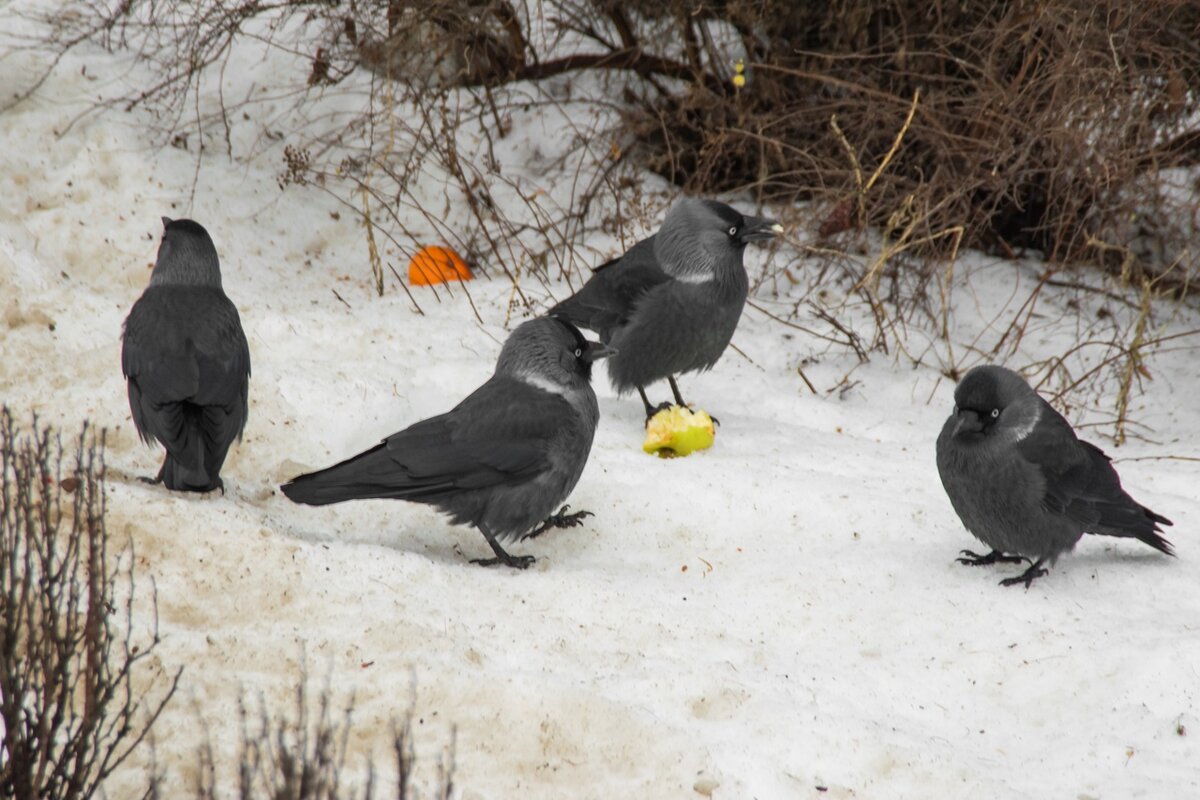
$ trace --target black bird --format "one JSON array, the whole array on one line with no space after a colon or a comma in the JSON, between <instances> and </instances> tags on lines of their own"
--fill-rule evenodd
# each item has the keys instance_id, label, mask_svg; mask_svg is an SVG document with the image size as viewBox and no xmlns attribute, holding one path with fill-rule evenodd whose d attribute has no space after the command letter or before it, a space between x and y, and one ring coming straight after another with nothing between
<instances>
[{"instance_id":1,"label":"black bird","mask_svg":"<svg viewBox=\"0 0 1200 800\"><path fill-rule=\"evenodd\" d=\"M964 550L958 562L970 565L1030 561L1031 565L1022 575L1000 581L1002 585L1030 584L1048 571L1042 565L1074 547L1084 533L1134 538L1166 554L1173 555L1171 543L1159 535L1161 525L1171 526L1171 521L1134 501L1123 489L1109 458L1098 448L1077 438L1070 424L1013 371L998 366L979 366L969 371L955 390L956 407L937 440L937 465L945 489L963 524L992 551L984 556Z\"/></svg>"},{"instance_id":2,"label":"black bird","mask_svg":"<svg viewBox=\"0 0 1200 800\"><path fill-rule=\"evenodd\" d=\"M614 352L608 347L587 341L575 326L563 319L544 317L525 322L512 333L501 350L493 376L449 412L412 425L365 452L319 472L299 476L280 488L293 502L321 505L366 498L388 498L430 504L449 515L453 524L471 524L483 534L496 557L473 562L486 565L501 563L514 568L527 568L535 559L531 556L512 556L502 548L500 541L535 536L550 528L577 525L588 512L550 514L573 490L588 459L599 415L597 402L589 381L593 362Z\"/></svg>"},{"instance_id":3,"label":"black bird","mask_svg":"<svg viewBox=\"0 0 1200 800\"><path fill-rule=\"evenodd\" d=\"M620 395L636 389L644 403L647 419L668 403L653 408L646 396L644 386L666 377L677 404L686 406L674 378L677 373L710 369L726 350L739 321L748 294L748 279L742 259L747 243L771 238L783 230L774 220L743 215L726 204L710 200L683 198L675 203L657 233L637 243L623 255L596 268L593 276L576 294L555 306L550 312L596 332L602 341L619 351L608 362L611 381Z\"/></svg>"},{"instance_id":4,"label":"black bird","mask_svg":"<svg viewBox=\"0 0 1200 800\"><path fill-rule=\"evenodd\" d=\"M191 220L173 220L163 217L164 233L148 287L134 305L124 324L122 362L133 421L144 442L160 441L167 453L155 481L177 491L207 492L223 487L220 472L232 441L240 437L247 419L250 354L237 309L222 290L217 250L205 228Z\"/></svg>"}]
</instances>

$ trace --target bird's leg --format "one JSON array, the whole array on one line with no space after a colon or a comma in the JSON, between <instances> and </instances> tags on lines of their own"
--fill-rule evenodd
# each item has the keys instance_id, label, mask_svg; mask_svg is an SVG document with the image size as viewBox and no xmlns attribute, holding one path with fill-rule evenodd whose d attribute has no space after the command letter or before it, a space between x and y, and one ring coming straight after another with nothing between
<instances>
[{"instance_id":1,"label":"bird's leg","mask_svg":"<svg viewBox=\"0 0 1200 800\"><path fill-rule=\"evenodd\" d=\"M644 405L646 416L646 424L660 411L664 410L671 407L671 403L665 402L657 406L651 406L643 387L639 385L636 387Z\"/></svg>"},{"instance_id":2,"label":"bird's leg","mask_svg":"<svg viewBox=\"0 0 1200 800\"><path fill-rule=\"evenodd\" d=\"M643 387L639 385L636 387L644 406L646 412L647 420L653 416L654 410L650 404Z\"/></svg>"},{"instance_id":3,"label":"bird's leg","mask_svg":"<svg viewBox=\"0 0 1200 800\"><path fill-rule=\"evenodd\" d=\"M676 382L673 376L669 375L668 380L674 396L677 405L681 407L690 408L686 402L682 397ZM719 420L716 416L709 415L710 418L715 425L721 425Z\"/></svg>"},{"instance_id":4,"label":"bird's leg","mask_svg":"<svg viewBox=\"0 0 1200 800\"><path fill-rule=\"evenodd\" d=\"M960 551L960 557L956 559L958 563L973 566L981 566L990 565L996 563L1020 563L1031 560L1024 557L1013 555L1005 555L1000 551L993 549L988 555L981 555L969 550L964 550Z\"/></svg>"},{"instance_id":5,"label":"bird's leg","mask_svg":"<svg viewBox=\"0 0 1200 800\"><path fill-rule=\"evenodd\" d=\"M169 458L164 460L159 472L153 479L147 476L137 476L137 480L148 485L155 485L163 483L167 467L167 461Z\"/></svg>"},{"instance_id":6,"label":"bird's leg","mask_svg":"<svg viewBox=\"0 0 1200 800\"><path fill-rule=\"evenodd\" d=\"M656 406L651 405L645 392L643 387L639 385L636 387L644 406L646 413L648 419L658 412L670 407L670 403L664 402Z\"/></svg>"},{"instance_id":7,"label":"bird's leg","mask_svg":"<svg viewBox=\"0 0 1200 800\"><path fill-rule=\"evenodd\" d=\"M484 536L496 555L493 559L472 559L472 563L484 566L490 566L498 564L502 564L515 569L525 569L535 562L534 556L512 556L503 549L493 534L482 524L477 524L477 528Z\"/></svg>"},{"instance_id":8,"label":"bird's leg","mask_svg":"<svg viewBox=\"0 0 1200 800\"><path fill-rule=\"evenodd\" d=\"M687 404L682 397L673 375L668 375L668 381L677 405L686 408Z\"/></svg>"},{"instance_id":9,"label":"bird's leg","mask_svg":"<svg viewBox=\"0 0 1200 800\"><path fill-rule=\"evenodd\" d=\"M565 514L570 506L565 504L557 513L550 516L538 527L524 536L522 540L534 538L552 528L568 528L582 524L582 520L589 516L593 516L592 512L584 510L571 514Z\"/></svg>"},{"instance_id":10,"label":"bird's leg","mask_svg":"<svg viewBox=\"0 0 1200 800\"><path fill-rule=\"evenodd\" d=\"M1001 580L999 585L1008 586L1022 584L1022 582L1028 590L1034 579L1046 575L1048 571L1040 566L1045 562L1045 558L1038 558L1025 572L1018 576Z\"/></svg>"}]
</instances>

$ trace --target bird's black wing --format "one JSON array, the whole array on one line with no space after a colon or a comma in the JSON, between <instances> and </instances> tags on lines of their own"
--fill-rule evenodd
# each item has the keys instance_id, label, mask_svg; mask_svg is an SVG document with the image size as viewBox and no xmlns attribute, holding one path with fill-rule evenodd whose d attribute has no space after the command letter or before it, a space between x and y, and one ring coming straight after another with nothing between
<instances>
[{"instance_id":1,"label":"bird's black wing","mask_svg":"<svg viewBox=\"0 0 1200 800\"><path fill-rule=\"evenodd\" d=\"M561 433L565 416L574 412L562 397L508 377L495 376L449 412L417 423L385 440L377 447L320 472L298 477L282 489L297 502L320 504L367 498L393 498L435 503L460 491L529 481L552 467L548 454L551 439Z\"/></svg>"},{"instance_id":2,"label":"bird's black wing","mask_svg":"<svg viewBox=\"0 0 1200 800\"><path fill-rule=\"evenodd\" d=\"M639 242L624 254L597 267L592 277L576 294L560 303L550 310L550 314L564 317L578 326L595 331L604 341L608 341L612 330L627 322L637 300L653 287L671 280L671 276L662 270L654 254L654 236Z\"/></svg>"},{"instance_id":3,"label":"bird's black wing","mask_svg":"<svg viewBox=\"0 0 1200 800\"><path fill-rule=\"evenodd\" d=\"M211 437L228 443L240 434L245 424L248 406L249 348L236 308L219 289L207 287L150 287L134 306L126 322L122 352L122 370L127 380L133 421L143 439L169 442L180 434L181 414L178 404L186 402L205 408L205 428Z\"/></svg>"},{"instance_id":4,"label":"bird's black wing","mask_svg":"<svg viewBox=\"0 0 1200 800\"><path fill-rule=\"evenodd\" d=\"M1077 438L1069 423L1048 404L1043 404L1041 417L1034 430L1017 445L1017 450L1024 459L1038 467L1045 481L1044 506L1048 510L1066 515L1088 532L1137 538L1164 552L1171 553L1169 542L1156 534L1159 524L1170 525L1170 521L1137 503L1122 488L1119 477L1105 453L1098 448Z\"/></svg>"},{"instance_id":5,"label":"bird's black wing","mask_svg":"<svg viewBox=\"0 0 1200 800\"><path fill-rule=\"evenodd\" d=\"M475 488L528 480L550 466L547 456L548 442L561 432L565 416L574 413L568 403L559 395L539 389L507 376L492 378L447 414L418 423L386 440L389 455L416 481L437 485L450 482L455 488Z\"/></svg>"}]
</instances>

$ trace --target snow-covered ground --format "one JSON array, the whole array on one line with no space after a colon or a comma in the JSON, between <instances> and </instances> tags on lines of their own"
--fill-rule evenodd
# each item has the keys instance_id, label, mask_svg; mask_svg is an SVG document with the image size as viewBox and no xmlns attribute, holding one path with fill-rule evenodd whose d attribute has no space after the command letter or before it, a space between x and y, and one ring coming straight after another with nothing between
<instances>
[{"instance_id":1,"label":"snow-covered ground","mask_svg":"<svg viewBox=\"0 0 1200 800\"><path fill-rule=\"evenodd\" d=\"M227 768L237 743L236 703L244 690L286 707L304 652L315 683L329 673L335 698L356 697L354 752L387 759L389 722L415 702L418 756L426 779L455 726L460 797L928 797L1174 798L1200 795L1200 461L1200 340L1187 337L1152 352L1129 409L1136 436L1115 450L1103 424L1084 434L1111 452L1133 497L1174 520L1175 560L1132 542L1088 537L1028 591L996 585L1016 568L966 568L953 562L958 550L975 544L954 515L935 472L933 442L952 404L953 386L934 369L876 353L868 364L748 309L731 350L711 373L682 378L684 393L723 421L713 449L686 459L663 461L641 453L642 411L637 398L618 398L596 370L602 418L588 466L570 502L596 517L513 550L539 557L529 572L476 568L467 559L488 554L477 531L452 527L427 507L378 500L316 509L289 504L276 487L294 474L353 454L412 422L447 409L489 376L504 336L511 286L503 278L470 285L481 326L462 292L423 301L420 316L390 278L386 297L373 296L363 229L327 194L312 187L277 188L281 150L267 145L246 162L163 146L146 112L109 109L79 117L105 85L138 77L127 56L81 47L31 98L0 115L0 401L73 433L85 418L109 429L109 530L135 544L142 585L155 578L163 640L156 656L165 670L185 666L181 692L156 727L158 758L171 787L189 787L204 726ZM184 497L133 480L156 472L161 452L141 446L132 427L119 365L120 324L147 281L165 215L200 220L216 240L228 293L241 310L253 357L250 424L225 466L225 495ZM960 356L979 335L992 344L1035 282L1041 266L965 254L955 269L953 334ZM1129 310L1100 293L1044 292L1013 367L1068 351L1101 306L1119 318ZM27 87L43 55L0 52L0 98ZM1109 420L1117 386L1071 396L1073 422ZM1164 303L1155 309L1158 334L1200 328L1200 315ZM754 301L780 311L791 304L763 288ZM821 393L809 393L796 369L800 364ZM540 283L528 281L529 296L550 301ZM599 240L597 251L617 253L618 241Z\"/></svg>"}]
</instances>

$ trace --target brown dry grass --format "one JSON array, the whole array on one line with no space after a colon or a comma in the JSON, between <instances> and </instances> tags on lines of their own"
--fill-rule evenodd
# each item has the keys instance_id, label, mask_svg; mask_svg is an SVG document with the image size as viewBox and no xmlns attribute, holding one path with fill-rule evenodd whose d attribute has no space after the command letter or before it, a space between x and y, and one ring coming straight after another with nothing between
<instances>
[{"instance_id":1,"label":"brown dry grass","mask_svg":"<svg viewBox=\"0 0 1200 800\"><path fill-rule=\"evenodd\" d=\"M826 238L866 225L882 229L899 209L910 208L920 220L918 237L944 253L951 245L945 232L961 226L965 245L1003 254L1034 247L1053 263L1098 262L1120 271L1120 249L1135 254L1133 270L1160 274L1180 259L1194 269L1197 257L1185 231L1168 231L1170 220L1138 218L1162 213L1165 200L1145 178L1166 169L1200 163L1200 131L1195 118L1200 100L1200 6L1161 0L1132 4L1115 0L1060 2L869 2L791 3L781 2L712 4L701 16L723 16L738 32L751 62L745 88L716 91L701 81L644 108L639 127L652 166L692 191L749 191L762 200L815 199L822 212L814 227ZM862 184L862 175L889 161L888 168L871 187ZM1156 250L1142 246L1147 234L1173 239ZM904 129L903 147L893 152L894 136ZM681 3L661 4L678 15ZM694 15L678 24L697 26ZM907 119L919 92L915 115Z\"/></svg>"}]
</instances>

